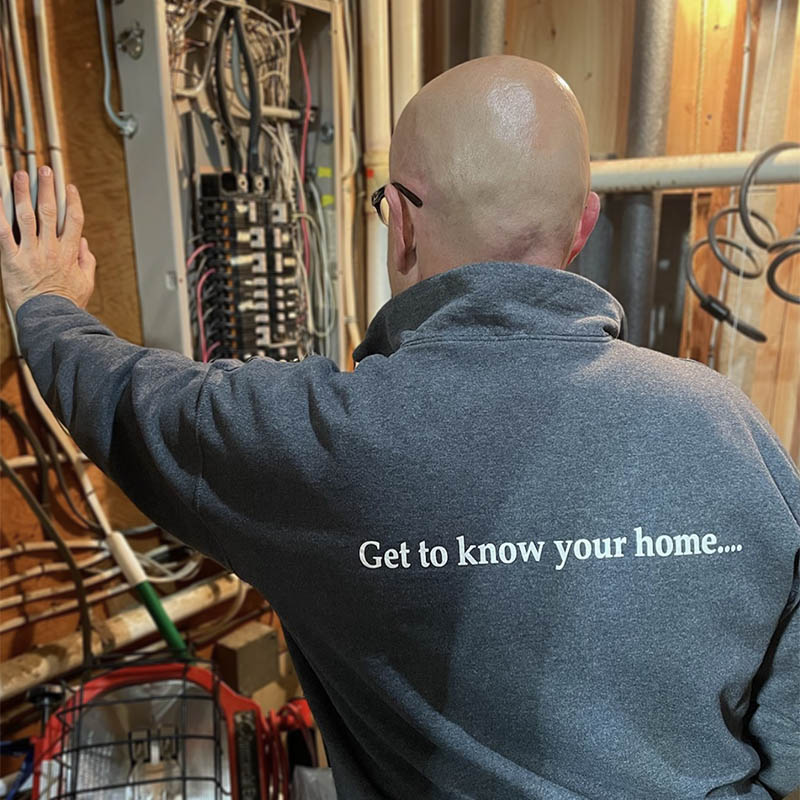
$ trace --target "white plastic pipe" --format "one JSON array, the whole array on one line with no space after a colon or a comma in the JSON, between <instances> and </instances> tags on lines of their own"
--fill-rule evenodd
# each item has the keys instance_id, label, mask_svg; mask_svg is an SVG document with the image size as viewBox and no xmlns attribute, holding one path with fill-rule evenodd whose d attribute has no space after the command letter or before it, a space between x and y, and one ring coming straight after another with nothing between
<instances>
[{"instance_id":1,"label":"white plastic pipe","mask_svg":"<svg viewBox=\"0 0 800 800\"><path fill-rule=\"evenodd\" d=\"M591 185L593 190L600 193L637 192L705 187L730 186L740 183L749 164L757 157L758 152L739 152L596 161L591 163ZM766 184L791 183L800 181L800 149L783 151L763 165L756 175L755 183Z\"/></svg>"},{"instance_id":2,"label":"white plastic pipe","mask_svg":"<svg viewBox=\"0 0 800 800\"><path fill-rule=\"evenodd\" d=\"M66 208L65 173L61 149L61 139L55 104L49 48L49 31L45 0L34 0L33 5L39 62L40 83L51 165L53 169L57 211L57 230L60 235L63 228Z\"/></svg>"},{"instance_id":3,"label":"white plastic pipe","mask_svg":"<svg viewBox=\"0 0 800 800\"><path fill-rule=\"evenodd\" d=\"M391 0L391 51L392 109L394 126L408 101L418 92L422 85L422 19L421 0Z\"/></svg>"},{"instance_id":4,"label":"white plastic pipe","mask_svg":"<svg viewBox=\"0 0 800 800\"><path fill-rule=\"evenodd\" d=\"M387 232L369 203L373 191L389 181L389 150L391 135L391 109L389 63L389 27L388 0L360 0L362 57L361 69L362 75L364 131L364 164L366 172L366 197L364 211L366 215L366 253L367 319L371 319L377 311L391 296L386 264Z\"/></svg>"},{"instance_id":5,"label":"white plastic pipe","mask_svg":"<svg viewBox=\"0 0 800 800\"><path fill-rule=\"evenodd\" d=\"M368 323L380 309L391 298L391 289L389 281L387 263L388 237L388 229L380 220L371 207L366 221L367 285L366 309Z\"/></svg>"},{"instance_id":6,"label":"white plastic pipe","mask_svg":"<svg viewBox=\"0 0 800 800\"><path fill-rule=\"evenodd\" d=\"M362 337L358 323L354 269L353 238L352 234L356 210L355 185L356 158L355 138L352 128L355 104L353 75L355 54L352 50L352 29L348 4L336 3L332 9L334 31L333 45L334 76L336 83L336 100L334 122L336 129L340 132L336 139L337 174L341 183L341 201L336 205L338 237L337 235L338 262L342 271L341 292L345 327L348 337L342 337L341 360L345 363L346 354L359 344ZM344 347L344 338L349 340L349 348Z\"/></svg>"},{"instance_id":7,"label":"white plastic pipe","mask_svg":"<svg viewBox=\"0 0 800 800\"><path fill-rule=\"evenodd\" d=\"M76 632L8 660L0 664L0 701L5 701L41 683L50 681L69 671L80 667L82 663L82 637L80 632ZM146 608L138 606L116 616L95 623L92 639L92 651L97 655L121 648L156 632L156 627ZM210 579L169 596L163 600L164 609L173 621L178 622L200 611L228 600L237 595L240 581L233 574L214 579Z\"/></svg>"}]
</instances>

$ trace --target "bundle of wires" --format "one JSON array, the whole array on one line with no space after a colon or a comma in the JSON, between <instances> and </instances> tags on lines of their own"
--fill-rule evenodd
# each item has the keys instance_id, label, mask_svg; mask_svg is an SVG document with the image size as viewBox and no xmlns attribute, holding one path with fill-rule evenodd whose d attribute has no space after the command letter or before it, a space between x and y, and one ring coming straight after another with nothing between
<instances>
[{"instance_id":1,"label":"bundle of wires","mask_svg":"<svg viewBox=\"0 0 800 800\"><path fill-rule=\"evenodd\" d=\"M719 321L730 325L741 334L757 342L764 342L768 337L757 328L743 321L721 300L704 291L699 284L693 269L694 256L703 247L708 246L724 269L743 279L758 279L767 271L767 283L771 290L787 302L800 303L800 296L791 293L780 285L777 275L778 270L791 259L800 255L800 229L788 236L782 238L773 223L759 212L751 209L749 203L750 188L758 171L769 159L786 150L800 147L800 143L790 142L781 142L765 150L756 157L747 168L738 192L738 203L721 209L709 219L706 236L693 244L684 262L684 268L689 286L700 301L701 308ZM749 241L745 245L727 236L720 236L717 231L718 224L723 217L738 216ZM723 246L738 250L753 264L750 270L733 262L723 251ZM755 255L759 251L766 255L766 264ZM762 230L756 229L754 221L760 223Z\"/></svg>"},{"instance_id":2,"label":"bundle of wires","mask_svg":"<svg viewBox=\"0 0 800 800\"><path fill-rule=\"evenodd\" d=\"M50 490L50 469L55 472L61 496L65 499L73 516L72 522L95 534L103 532L97 520L88 518L78 507L72 497L61 463L63 456L52 436L48 442L49 456L40 439L22 415L4 399L0 398L0 412L32 450L37 466L37 497L8 460L0 456L0 472L9 479L38 521L48 542L42 543L27 543L1 551L0 559L52 549L60 555L63 563L42 565L4 578L0 581L0 589L66 569L72 582L48 587L3 598L0 608L7 608L50 599L55 596L74 592L77 598L34 614L26 614L4 621L0 627L0 632L12 630L26 624L78 610L82 636L84 664L92 664L92 628L90 606L111 596L132 589L125 581L112 588L87 594L87 588L119 577L122 571L116 566L99 570L103 562L113 558L104 540L77 540L65 538L58 529L54 516L56 498ZM164 558L175 549L186 550L183 545L175 543L158 547L148 553L137 552L137 557L154 584L190 579L198 572L201 562L200 554L189 554L176 562L164 562ZM97 549L97 554L81 561L75 559L72 551L76 549ZM122 532L130 536L158 530L153 524Z\"/></svg>"},{"instance_id":3,"label":"bundle of wires","mask_svg":"<svg viewBox=\"0 0 800 800\"><path fill-rule=\"evenodd\" d=\"M242 6L229 0L202 0L171 5L166 13L174 96L199 101L205 93L215 102L216 113L197 103L195 110L220 123L225 132L229 166L236 173L246 164L240 153L245 149L247 169L251 174L258 169L261 148L266 148L265 167L271 197L275 202L287 204L293 224L291 244L297 266L295 278L301 301L300 326L303 332L303 351L335 356L332 338L337 319L337 299L328 242L333 234L328 231L319 191L308 167L308 147L313 103L311 81L302 42L300 20L292 4L284 4L281 20L250 6ZM204 309L224 292L221 279L200 264L191 274L198 332L198 353L202 360L210 360L223 349L212 339L220 330L208 328ZM290 106L292 52L297 52L304 92L299 130L295 129L292 118L298 115ZM245 148L235 118L247 119L248 141ZM205 59L195 59L193 70L187 67L189 54L205 51ZM261 115L261 102L271 113ZM195 24L205 22L199 34ZM258 145L257 131L264 135Z\"/></svg>"}]
</instances>

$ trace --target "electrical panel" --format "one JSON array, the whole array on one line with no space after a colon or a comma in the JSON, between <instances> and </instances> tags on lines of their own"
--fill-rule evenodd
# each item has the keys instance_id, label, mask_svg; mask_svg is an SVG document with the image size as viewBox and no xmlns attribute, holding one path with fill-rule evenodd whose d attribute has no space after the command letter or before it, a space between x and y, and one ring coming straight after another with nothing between
<instances>
[{"instance_id":1,"label":"electrical panel","mask_svg":"<svg viewBox=\"0 0 800 800\"><path fill-rule=\"evenodd\" d=\"M198 360L263 357L292 361L314 352L345 365L340 239L336 210L341 201L341 183L337 180L339 137L349 140L349 130L337 131L336 79L332 46L334 4L328 0L299 0L291 4L253 0L240 4L162 0L129 0L111 5L123 111L136 119L136 131L125 142L144 344L176 350ZM256 80L261 104L255 104L249 86Z\"/></svg>"},{"instance_id":2,"label":"electrical panel","mask_svg":"<svg viewBox=\"0 0 800 800\"><path fill-rule=\"evenodd\" d=\"M258 186L250 186L247 174L213 173L199 175L197 229L201 234L202 268L196 270L199 274L195 296L198 307L197 317L204 323L199 335L201 354L207 361L212 355L245 360L254 356L268 356L276 359L293 360L299 357L298 323L300 314L299 290L294 276L298 267L292 246L288 204L267 200L263 177Z\"/></svg>"}]
</instances>

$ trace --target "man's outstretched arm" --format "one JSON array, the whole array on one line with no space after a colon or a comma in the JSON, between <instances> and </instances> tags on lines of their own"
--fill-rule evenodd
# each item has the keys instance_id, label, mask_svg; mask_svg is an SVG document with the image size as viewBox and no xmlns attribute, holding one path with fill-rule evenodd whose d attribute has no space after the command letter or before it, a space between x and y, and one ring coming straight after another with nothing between
<instances>
[{"instance_id":1,"label":"man's outstretched arm","mask_svg":"<svg viewBox=\"0 0 800 800\"><path fill-rule=\"evenodd\" d=\"M224 542L229 495L269 496L270 519L279 517L284 505L311 491L331 456L316 436L315 420L338 412L339 402L330 381L336 365L324 358L310 358L298 365L258 359L245 364L227 361L204 365L172 352L137 346L122 340L84 310L93 289L94 261L81 234L82 216L78 191L70 187L67 224L61 237L56 236L52 173L40 173L39 232L29 195L27 174L15 176L15 196L21 236L18 244L6 219L0 210L0 261L6 298L18 324L21 349L46 400L79 445L151 519L197 549L239 571L248 565L247 544ZM220 518L209 521L209 502Z\"/></svg>"},{"instance_id":2,"label":"man's outstretched arm","mask_svg":"<svg viewBox=\"0 0 800 800\"><path fill-rule=\"evenodd\" d=\"M52 171L47 166L40 170L37 215L31 203L28 175L21 171L14 177L14 194L20 241L16 243L9 223L0 209L0 252L4 292L9 310L16 320L21 350L45 399L89 457L108 474L112 476L147 514L190 544L222 561L225 555L208 536L194 508L194 491L200 468L195 431L195 415L201 388L209 368L177 354L139 347L119 339L84 310L94 289L95 261L82 234L83 214L79 193L74 186L67 187L67 214L62 236L57 236L55 196Z\"/></svg>"}]
</instances>

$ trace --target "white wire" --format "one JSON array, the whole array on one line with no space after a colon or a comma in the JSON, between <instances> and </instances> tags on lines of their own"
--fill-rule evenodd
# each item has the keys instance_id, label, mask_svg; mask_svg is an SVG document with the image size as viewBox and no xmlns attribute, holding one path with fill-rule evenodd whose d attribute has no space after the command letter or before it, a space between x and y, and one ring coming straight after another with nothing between
<instances>
[{"instance_id":1,"label":"white wire","mask_svg":"<svg viewBox=\"0 0 800 800\"><path fill-rule=\"evenodd\" d=\"M19 87L24 130L27 170L29 174L31 195L32 201L35 207L38 184L34 126L28 78L22 45L17 6L17 2L9 2L8 5L15 65Z\"/></svg>"},{"instance_id":2,"label":"white wire","mask_svg":"<svg viewBox=\"0 0 800 800\"><path fill-rule=\"evenodd\" d=\"M743 45L742 62L742 77L740 85L739 101L737 115L736 143L735 148L737 152L742 150L744 143L745 115L750 84L750 71L749 67L751 55L752 31L752 17L750 0L746 0L745 36ZM722 329L722 323L714 317L710 338L710 345L707 362L709 366L713 369L719 348ZM723 268L722 272L719 297L725 299L729 278L729 271ZM728 214L726 225L726 237L732 240L735 230L735 222L733 214ZM728 206L733 206L738 188L734 186L730 188ZM733 248L723 246L729 253L733 253Z\"/></svg>"},{"instance_id":3,"label":"white wire","mask_svg":"<svg viewBox=\"0 0 800 800\"><path fill-rule=\"evenodd\" d=\"M772 35L771 47L765 81L758 127L756 137L755 149L760 150L762 146L762 137L766 110L771 93L772 85L772 77L776 53L782 7L782 0L777 0ZM737 320L740 316L743 297L743 280L741 276L737 281L736 288L736 295L734 303L734 315ZM732 376L738 337L734 336L731 340L728 356L728 361L726 373L728 377Z\"/></svg>"},{"instance_id":4,"label":"white wire","mask_svg":"<svg viewBox=\"0 0 800 800\"><path fill-rule=\"evenodd\" d=\"M769 90L771 89L772 77L777 48L778 36L780 27L782 6L783 0L777 0L773 27L771 47L764 86L763 101L761 106L755 144L755 149L760 150L762 146L762 139L767 107L769 103Z\"/></svg>"},{"instance_id":5,"label":"white wire","mask_svg":"<svg viewBox=\"0 0 800 800\"><path fill-rule=\"evenodd\" d=\"M65 562L60 561L51 563L43 563L16 574L0 580L0 589L4 589L21 582L54 572L65 572L70 570L69 565ZM112 557L106 550L77 562L78 569L87 569L94 565Z\"/></svg>"},{"instance_id":6,"label":"white wire","mask_svg":"<svg viewBox=\"0 0 800 800\"><path fill-rule=\"evenodd\" d=\"M61 141L59 124L56 112L49 49L49 28L45 0L34 0L33 5L39 62L40 84L51 163L54 175L57 216L57 231L60 235L63 228L66 210L65 173L61 149Z\"/></svg>"}]
</instances>

